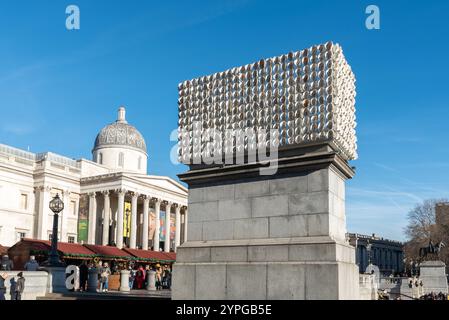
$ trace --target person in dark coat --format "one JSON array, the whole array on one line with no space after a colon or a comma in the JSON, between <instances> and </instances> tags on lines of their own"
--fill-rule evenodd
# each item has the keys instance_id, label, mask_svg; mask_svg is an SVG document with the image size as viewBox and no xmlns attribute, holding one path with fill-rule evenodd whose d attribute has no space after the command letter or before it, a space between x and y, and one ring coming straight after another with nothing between
<instances>
[{"instance_id":1,"label":"person in dark coat","mask_svg":"<svg viewBox=\"0 0 449 320\"><path fill-rule=\"evenodd\" d=\"M86 287L88 278L88 267L85 261L84 260L80 266L79 265L80 279L80 291L86 291Z\"/></svg>"},{"instance_id":2,"label":"person in dark coat","mask_svg":"<svg viewBox=\"0 0 449 320\"><path fill-rule=\"evenodd\" d=\"M35 260L35 256L30 256L30 260L25 264L24 269L27 271L37 271L39 269L39 265L37 261Z\"/></svg>"},{"instance_id":3,"label":"person in dark coat","mask_svg":"<svg viewBox=\"0 0 449 320\"><path fill-rule=\"evenodd\" d=\"M6 292L5 280L7 279L8 275L4 272L2 273L0 273L0 300L6 300L5 296Z\"/></svg>"},{"instance_id":4,"label":"person in dark coat","mask_svg":"<svg viewBox=\"0 0 449 320\"><path fill-rule=\"evenodd\" d=\"M21 300L23 292L24 292L25 284L25 279L23 276L23 272L21 272L17 275L18 277L18 278L16 282L14 294L12 300Z\"/></svg>"},{"instance_id":5,"label":"person in dark coat","mask_svg":"<svg viewBox=\"0 0 449 320\"><path fill-rule=\"evenodd\" d=\"M0 270L7 271L11 271L13 268L13 264L11 260L10 260L8 255L4 255L1 260L0 266Z\"/></svg>"},{"instance_id":6,"label":"person in dark coat","mask_svg":"<svg viewBox=\"0 0 449 320\"><path fill-rule=\"evenodd\" d=\"M15 281L15 277L13 277L15 276L11 277L10 282L10 298L11 300L15 300L15 295L17 282Z\"/></svg>"}]
</instances>

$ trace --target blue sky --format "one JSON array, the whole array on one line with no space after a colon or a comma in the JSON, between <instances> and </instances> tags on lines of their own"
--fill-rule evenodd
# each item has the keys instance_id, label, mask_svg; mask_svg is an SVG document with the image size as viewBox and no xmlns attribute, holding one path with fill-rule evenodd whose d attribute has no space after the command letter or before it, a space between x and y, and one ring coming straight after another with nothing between
<instances>
[{"instance_id":1,"label":"blue sky","mask_svg":"<svg viewBox=\"0 0 449 320\"><path fill-rule=\"evenodd\" d=\"M357 174L347 185L347 220L349 232L376 233L385 237L402 240L407 211L423 199L449 197L449 150L447 146L449 106L448 74L449 28L447 21L449 3L441 1L185 1L63 1L59 0L21 1L0 1L0 142L36 152L50 151L76 158L89 158L96 134L106 124L115 120L117 106L124 104L127 108L127 119L145 135L149 151L149 173L175 177L186 169L182 166L173 166L169 160L169 152L174 143L169 141L169 133L177 126L177 84L182 81L331 40L340 43L357 79L357 110L359 159L352 163L357 169ZM71 4L79 5L81 13L81 30L69 31L65 28L65 8ZM380 7L381 30L365 29L365 9L370 3Z\"/></svg>"}]
</instances>

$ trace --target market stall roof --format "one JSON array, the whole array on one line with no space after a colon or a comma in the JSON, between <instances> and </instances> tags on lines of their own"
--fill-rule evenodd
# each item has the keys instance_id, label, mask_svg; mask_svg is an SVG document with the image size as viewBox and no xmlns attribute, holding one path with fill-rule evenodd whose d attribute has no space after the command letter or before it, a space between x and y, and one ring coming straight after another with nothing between
<instances>
[{"instance_id":1,"label":"market stall roof","mask_svg":"<svg viewBox=\"0 0 449 320\"><path fill-rule=\"evenodd\" d=\"M90 258L91 257L95 257L95 253L84 246L80 244L72 243L58 242L57 250L64 256L67 257L81 258L86 257ZM37 251L49 251L51 248L51 242L47 240L29 239L24 238L20 243L28 244L30 246L30 250Z\"/></svg>"},{"instance_id":2,"label":"market stall roof","mask_svg":"<svg viewBox=\"0 0 449 320\"><path fill-rule=\"evenodd\" d=\"M0 245L0 255L4 255L7 254L8 250L8 247L3 247L5 246Z\"/></svg>"},{"instance_id":3,"label":"market stall roof","mask_svg":"<svg viewBox=\"0 0 449 320\"><path fill-rule=\"evenodd\" d=\"M174 252L167 252L169 253L165 253L171 260L176 261L176 253Z\"/></svg>"},{"instance_id":4,"label":"market stall roof","mask_svg":"<svg viewBox=\"0 0 449 320\"><path fill-rule=\"evenodd\" d=\"M135 257L144 261L162 262L163 263L165 262L170 263L175 262L176 258L176 254L174 253L161 252L157 251L145 250L137 249L123 248L122 250L130 254Z\"/></svg>"},{"instance_id":5,"label":"market stall roof","mask_svg":"<svg viewBox=\"0 0 449 320\"><path fill-rule=\"evenodd\" d=\"M110 246L94 245L88 244L84 244L85 247L94 252L97 256L105 258L118 259L129 259L133 257L132 255L127 252L116 247Z\"/></svg>"}]
</instances>

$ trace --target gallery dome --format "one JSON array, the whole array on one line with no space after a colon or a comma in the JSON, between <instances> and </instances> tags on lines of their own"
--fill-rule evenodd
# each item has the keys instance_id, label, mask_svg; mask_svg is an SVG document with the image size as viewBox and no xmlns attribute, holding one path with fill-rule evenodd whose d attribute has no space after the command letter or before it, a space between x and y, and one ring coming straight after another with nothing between
<instances>
[{"instance_id":1,"label":"gallery dome","mask_svg":"<svg viewBox=\"0 0 449 320\"><path fill-rule=\"evenodd\" d=\"M94 146L93 151L95 151L101 148L114 147L121 147L139 150L147 154L147 150L145 141L141 133L133 126L127 123L125 116L126 112L125 107L120 107L118 111L118 117L116 121L104 127L98 134L96 138Z\"/></svg>"}]
</instances>

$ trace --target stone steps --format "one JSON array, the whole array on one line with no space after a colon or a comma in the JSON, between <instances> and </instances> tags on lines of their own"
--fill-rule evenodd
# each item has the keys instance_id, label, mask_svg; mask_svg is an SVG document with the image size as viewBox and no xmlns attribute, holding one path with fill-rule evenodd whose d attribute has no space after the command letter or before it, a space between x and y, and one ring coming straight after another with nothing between
<instances>
[{"instance_id":1,"label":"stone steps","mask_svg":"<svg viewBox=\"0 0 449 320\"><path fill-rule=\"evenodd\" d=\"M118 293L90 293L71 292L67 293L47 293L45 296L37 297L36 300L169 300L171 297L170 292L161 292L148 294Z\"/></svg>"}]
</instances>

